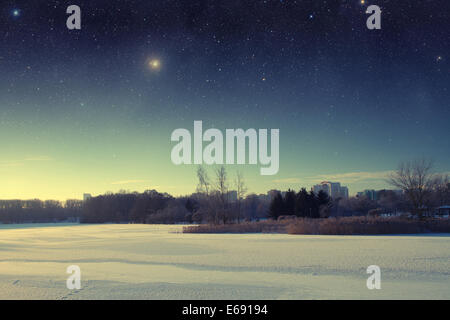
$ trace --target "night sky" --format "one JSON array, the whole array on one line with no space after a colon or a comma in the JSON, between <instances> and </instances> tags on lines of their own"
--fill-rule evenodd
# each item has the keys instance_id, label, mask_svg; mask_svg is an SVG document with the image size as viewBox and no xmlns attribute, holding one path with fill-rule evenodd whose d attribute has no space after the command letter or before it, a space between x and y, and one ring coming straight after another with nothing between
<instances>
[{"instance_id":1,"label":"night sky","mask_svg":"<svg viewBox=\"0 0 450 320\"><path fill-rule=\"evenodd\" d=\"M96 194L123 189L142 191L153 188L177 195L194 192L196 184L195 166L175 166L170 159L171 148L170 133L177 128L193 129L193 120L202 120L204 128L280 128L280 170L276 176L259 176L259 165L228 166L230 180L238 168L243 172L250 192L261 193L273 188L281 189L307 187L323 180L339 181L349 187L351 195L366 188L388 187L383 179L387 171L395 169L400 161L426 156L434 159L437 172L450 172L449 124L450 114L450 5L447 1L357 0L199 1L195 0L107 1L3 1L0 9L0 198L81 198L84 192ZM367 30L365 9L373 3L382 8L382 30ZM74 3L82 9L82 30L68 30L66 8Z\"/></svg>"}]
</instances>

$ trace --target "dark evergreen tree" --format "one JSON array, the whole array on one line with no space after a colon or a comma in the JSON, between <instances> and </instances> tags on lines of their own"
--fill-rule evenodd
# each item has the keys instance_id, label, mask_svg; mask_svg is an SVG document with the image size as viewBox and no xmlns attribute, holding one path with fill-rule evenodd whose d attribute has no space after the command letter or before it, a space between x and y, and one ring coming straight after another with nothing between
<instances>
[{"instance_id":1,"label":"dark evergreen tree","mask_svg":"<svg viewBox=\"0 0 450 320\"><path fill-rule=\"evenodd\" d=\"M294 191L289 189L285 194L284 199L284 210L283 214L286 215L294 215L296 210L295 211L296 203L296 195Z\"/></svg>"},{"instance_id":2,"label":"dark evergreen tree","mask_svg":"<svg viewBox=\"0 0 450 320\"><path fill-rule=\"evenodd\" d=\"M327 193L322 190L320 190L317 196L317 199L319 206L325 205L329 205L331 202L331 200Z\"/></svg>"},{"instance_id":3,"label":"dark evergreen tree","mask_svg":"<svg viewBox=\"0 0 450 320\"><path fill-rule=\"evenodd\" d=\"M281 215L283 214L284 210L284 203L283 198L280 192L278 192L273 198L270 205L269 210L269 217L276 219Z\"/></svg>"},{"instance_id":4,"label":"dark evergreen tree","mask_svg":"<svg viewBox=\"0 0 450 320\"><path fill-rule=\"evenodd\" d=\"M308 217L313 218L319 218L320 216L318 199L314 192L312 191L311 190L308 196L308 206L309 212Z\"/></svg>"},{"instance_id":5,"label":"dark evergreen tree","mask_svg":"<svg viewBox=\"0 0 450 320\"><path fill-rule=\"evenodd\" d=\"M309 196L308 193L305 188L302 188L297 194L296 201L295 214L299 217L306 217L308 216L309 208L308 210L309 204L308 205L309 200Z\"/></svg>"}]
</instances>

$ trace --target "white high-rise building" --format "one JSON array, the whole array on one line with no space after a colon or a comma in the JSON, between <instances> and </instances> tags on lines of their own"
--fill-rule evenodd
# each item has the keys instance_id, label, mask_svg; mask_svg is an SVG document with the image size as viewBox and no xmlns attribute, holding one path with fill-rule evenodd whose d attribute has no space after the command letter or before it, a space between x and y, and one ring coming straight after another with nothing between
<instances>
[{"instance_id":1,"label":"white high-rise building","mask_svg":"<svg viewBox=\"0 0 450 320\"><path fill-rule=\"evenodd\" d=\"M321 190L328 194L331 198L335 199L340 198L348 198L348 188L345 186L340 186L342 185L338 182L337 182L324 181L317 185L314 185L312 189L314 193L318 194Z\"/></svg>"},{"instance_id":2,"label":"white high-rise building","mask_svg":"<svg viewBox=\"0 0 450 320\"><path fill-rule=\"evenodd\" d=\"M347 199L348 199L349 195L348 194L348 187L344 186L341 186L341 197Z\"/></svg>"}]
</instances>

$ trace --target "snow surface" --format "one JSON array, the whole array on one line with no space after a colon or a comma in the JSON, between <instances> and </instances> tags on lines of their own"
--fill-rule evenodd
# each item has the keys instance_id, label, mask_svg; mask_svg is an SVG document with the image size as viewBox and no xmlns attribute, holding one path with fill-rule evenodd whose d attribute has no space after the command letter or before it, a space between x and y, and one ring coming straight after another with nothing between
<instances>
[{"instance_id":1,"label":"snow surface","mask_svg":"<svg viewBox=\"0 0 450 320\"><path fill-rule=\"evenodd\" d=\"M378 236L321 236L266 234L182 234L181 226L153 225L115 225L42 224L38 225L0 225L0 299L255 299L450 299L450 235ZM66 270L69 265L79 265L82 275L80 290L67 290L66 285ZM378 265L381 269L381 290L367 290L366 281L369 276L366 272L368 265Z\"/></svg>"}]
</instances>

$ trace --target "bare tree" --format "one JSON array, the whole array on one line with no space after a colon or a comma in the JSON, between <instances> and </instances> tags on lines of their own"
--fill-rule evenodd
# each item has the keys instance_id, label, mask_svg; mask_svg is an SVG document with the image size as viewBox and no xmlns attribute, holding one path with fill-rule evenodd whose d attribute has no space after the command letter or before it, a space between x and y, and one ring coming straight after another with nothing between
<instances>
[{"instance_id":1,"label":"bare tree","mask_svg":"<svg viewBox=\"0 0 450 320\"><path fill-rule=\"evenodd\" d=\"M235 185L236 185L237 197L237 219L238 223L240 222L241 210L241 203L247 191L245 184L243 175L239 170L236 174Z\"/></svg>"},{"instance_id":2,"label":"bare tree","mask_svg":"<svg viewBox=\"0 0 450 320\"><path fill-rule=\"evenodd\" d=\"M389 176L388 182L392 185L402 190L406 195L411 203L413 211L421 217L425 208L426 199L429 194L435 180L435 176L432 172L432 161L423 159L419 159L417 160L409 161L400 163L400 164L397 170Z\"/></svg>"},{"instance_id":3,"label":"bare tree","mask_svg":"<svg viewBox=\"0 0 450 320\"><path fill-rule=\"evenodd\" d=\"M215 189L218 193L220 197L222 202L225 203L227 202L227 197L228 187L227 174L224 166L219 166L221 167L217 168L215 172L216 174Z\"/></svg>"},{"instance_id":4,"label":"bare tree","mask_svg":"<svg viewBox=\"0 0 450 320\"><path fill-rule=\"evenodd\" d=\"M202 166L198 166L197 171L197 176L199 181L198 184L197 188L197 192L202 193L203 193L207 196L209 195L210 183L210 181L207 172Z\"/></svg>"},{"instance_id":5,"label":"bare tree","mask_svg":"<svg viewBox=\"0 0 450 320\"><path fill-rule=\"evenodd\" d=\"M224 165L215 170L215 180L211 183L206 171L201 165L197 169L198 184L197 191L200 195L199 200L201 204L196 219L205 219L208 221L216 224L221 222L225 224L228 220L230 215L228 204L228 186L227 175Z\"/></svg>"},{"instance_id":6,"label":"bare tree","mask_svg":"<svg viewBox=\"0 0 450 320\"><path fill-rule=\"evenodd\" d=\"M218 200L216 203L216 214L217 220L221 219L224 224L228 221L229 216L228 207L228 185L227 174L224 166L223 165L215 170L216 175L215 188L215 193Z\"/></svg>"}]
</instances>

